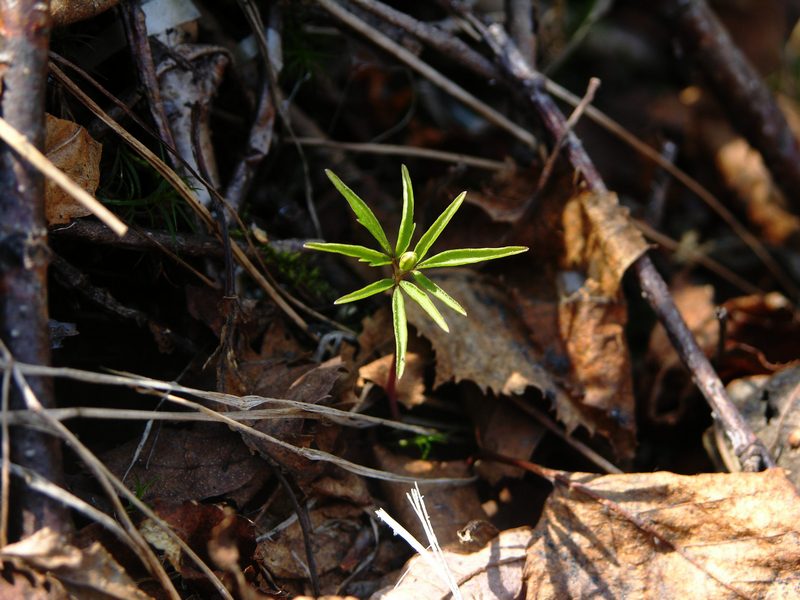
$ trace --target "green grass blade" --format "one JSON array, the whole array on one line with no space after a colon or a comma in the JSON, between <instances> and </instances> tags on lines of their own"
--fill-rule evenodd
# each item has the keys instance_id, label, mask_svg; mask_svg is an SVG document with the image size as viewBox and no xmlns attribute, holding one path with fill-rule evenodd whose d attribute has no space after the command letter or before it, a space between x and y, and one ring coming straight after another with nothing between
<instances>
[{"instance_id":1,"label":"green grass blade","mask_svg":"<svg viewBox=\"0 0 800 600\"><path fill-rule=\"evenodd\" d=\"M362 262L366 262L373 266L391 264L391 258L382 252L362 246L346 244L321 242L305 242L304 248L327 252L335 253L357 258Z\"/></svg>"},{"instance_id":2,"label":"green grass blade","mask_svg":"<svg viewBox=\"0 0 800 600\"><path fill-rule=\"evenodd\" d=\"M411 179L408 171L405 165L401 165L401 170L403 185L403 202L402 215L396 247L395 256L400 256L408 249L414 228L413 217L414 219L414 197Z\"/></svg>"},{"instance_id":3,"label":"green grass blade","mask_svg":"<svg viewBox=\"0 0 800 600\"><path fill-rule=\"evenodd\" d=\"M326 170L325 173L337 189L348 202L351 208L355 214L359 223L365 227L378 242L383 250L391 256L392 250L385 233L374 214L362 199L346 185L330 170Z\"/></svg>"},{"instance_id":4,"label":"green grass blade","mask_svg":"<svg viewBox=\"0 0 800 600\"><path fill-rule=\"evenodd\" d=\"M440 301L455 311L465 316L467 315L465 309L453 298L439 286L425 275L419 271L413 271L413 275L417 283L421 288Z\"/></svg>"},{"instance_id":5,"label":"green grass blade","mask_svg":"<svg viewBox=\"0 0 800 600\"><path fill-rule=\"evenodd\" d=\"M389 289L393 286L394 282L392 278L386 278L373 283L340 298L335 301L334 304L342 304L363 299L382 292Z\"/></svg>"},{"instance_id":6,"label":"green grass blade","mask_svg":"<svg viewBox=\"0 0 800 600\"><path fill-rule=\"evenodd\" d=\"M457 249L445 251L435 255L417 265L417 269L458 266L506 257L524 252L529 248L522 246L508 246L510 247L490 248L479 248Z\"/></svg>"},{"instance_id":7,"label":"green grass blade","mask_svg":"<svg viewBox=\"0 0 800 600\"><path fill-rule=\"evenodd\" d=\"M396 370L396 377L398 381L401 378L404 371L406 359L407 338L408 334L407 329L407 322L403 297L398 286L393 291L392 304L393 325L395 338Z\"/></svg>"},{"instance_id":8,"label":"green grass blade","mask_svg":"<svg viewBox=\"0 0 800 600\"><path fill-rule=\"evenodd\" d=\"M418 242L414 250L420 260L424 257L427 252L439 236L461 205L467 193L463 191L443 212L423 235Z\"/></svg>"},{"instance_id":9,"label":"green grass blade","mask_svg":"<svg viewBox=\"0 0 800 600\"><path fill-rule=\"evenodd\" d=\"M422 308L440 328L449 333L449 327L439 311L424 291L408 281L404 280L400 282L400 286L404 292Z\"/></svg>"}]
</instances>

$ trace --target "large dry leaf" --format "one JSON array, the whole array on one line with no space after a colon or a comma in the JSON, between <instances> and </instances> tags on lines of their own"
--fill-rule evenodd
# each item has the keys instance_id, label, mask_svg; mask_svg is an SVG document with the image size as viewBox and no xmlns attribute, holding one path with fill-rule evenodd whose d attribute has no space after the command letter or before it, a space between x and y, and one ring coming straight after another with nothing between
<instances>
[{"instance_id":1,"label":"large dry leaf","mask_svg":"<svg viewBox=\"0 0 800 600\"><path fill-rule=\"evenodd\" d=\"M543 364L569 394L567 402L559 403L559 417L570 431L577 423L609 440L619 458L630 459L633 455L636 434L630 358L625 332L628 311L619 285L627 268L648 249L640 233L631 224L626 209L620 207L615 195L583 193L566 199L545 199L533 220L547 225L537 229L537 247L543 248L545 262L538 273L518 275L514 280L513 297L534 346L539 349Z\"/></svg>"},{"instance_id":2,"label":"large dry leaf","mask_svg":"<svg viewBox=\"0 0 800 600\"><path fill-rule=\"evenodd\" d=\"M93 194L98 187L100 174L99 167L102 150L102 145L93 139L84 128L73 122L56 118L48 114L46 116L45 154L52 162L69 176L88 193ZM45 185L45 206L46 218L49 225L68 223L75 218L89 215L92 212L47 178Z\"/></svg>"},{"instance_id":3,"label":"large dry leaf","mask_svg":"<svg viewBox=\"0 0 800 600\"><path fill-rule=\"evenodd\" d=\"M115 598L121 600L148 600L150 596L141 591L120 566L97 541L87 548L80 549L68 543L65 537L49 529L45 528L19 542L7 545L0 550L0 559L14 563L19 568L25 566L55 579L70 593L70 597L97 598Z\"/></svg>"},{"instance_id":4,"label":"large dry leaf","mask_svg":"<svg viewBox=\"0 0 800 600\"><path fill-rule=\"evenodd\" d=\"M556 398L561 395L550 375L539 363L537 354L524 333L524 326L518 317L516 308L508 300L508 294L490 280L466 270L451 270L446 273L433 275L433 279L464 307L467 313L466 318L449 311L445 317L451 325L451 333L444 332L413 302L406 302L407 318L419 333L431 341L436 357L435 387L447 382L467 380L475 382L482 390L506 395L521 394L529 385L538 388L548 397Z\"/></svg>"},{"instance_id":5,"label":"large dry leaf","mask_svg":"<svg viewBox=\"0 0 800 600\"><path fill-rule=\"evenodd\" d=\"M531 528L523 527L502 532L478 552L467 554L445 551L444 558L458 585L464 599L474 600L511 600L519 597L523 584L522 571L524 564L525 549L531 540ZM416 556L408 562L402 578L395 587L381 590L372 595L370 600L438 600L452 597L447 586L420 556Z\"/></svg>"},{"instance_id":6,"label":"large dry leaf","mask_svg":"<svg viewBox=\"0 0 800 600\"><path fill-rule=\"evenodd\" d=\"M263 485L269 476L269 467L259 456L253 455L237 433L220 424L201 424L186 428L176 428L165 425L158 435L150 435L126 479L127 484L137 488L146 502L158 500L176 503L186 500L201 500L212 497L226 497L240 506L250 501ZM128 470L140 440L134 439L115 448L104 455L104 460L111 470L120 477Z\"/></svg>"},{"instance_id":7,"label":"large dry leaf","mask_svg":"<svg viewBox=\"0 0 800 600\"><path fill-rule=\"evenodd\" d=\"M529 548L525 573L528 599L609 598L643 599L684 598L724 599L737 597L733 589L750 598L800 598L800 498L783 470L774 469L760 473L712 474L685 476L663 473L600 476L574 473L569 479L590 488L591 492L617 504L632 520L578 490L558 484L548 501ZM646 533L631 520L643 521L651 531Z\"/></svg>"}]
</instances>

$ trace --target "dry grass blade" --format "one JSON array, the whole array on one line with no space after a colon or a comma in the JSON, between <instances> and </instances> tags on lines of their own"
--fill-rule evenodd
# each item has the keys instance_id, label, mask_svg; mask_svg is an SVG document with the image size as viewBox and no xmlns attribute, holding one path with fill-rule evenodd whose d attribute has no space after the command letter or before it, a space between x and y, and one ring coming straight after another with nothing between
<instances>
[{"instance_id":1,"label":"dry grass blade","mask_svg":"<svg viewBox=\"0 0 800 600\"><path fill-rule=\"evenodd\" d=\"M299 137L295 140L301 145L305 146L333 148L358 153L365 153L385 155L408 156L463 165L493 171L502 171L513 168L513 164L479 157L427 148L404 145L369 143L353 143L336 141L312 137Z\"/></svg>"},{"instance_id":2,"label":"dry grass blade","mask_svg":"<svg viewBox=\"0 0 800 600\"><path fill-rule=\"evenodd\" d=\"M140 553L171 598L179 599L180 596L151 548L139 531L133 524L117 494L124 496L133 506L144 514L166 533L197 566L204 574L224 599L233 600L233 598L220 580L212 570L174 531L131 491L70 431L60 422L48 417L20 370L15 364L6 347L0 342L5 359L9 363L15 382L19 387L32 411L41 416L44 422L48 426L72 448L95 476L115 507L115 512L124 523L129 535L137 544Z\"/></svg>"},{"instance_id":3,"label":"dry grass blade","mask_svg":"<svg viewBox=\"0 0 800 600\"><path fill-rule=\"evenodd\" d=\"M24 159L101 220L105 224L121 237L127 233L128 227L115 215L76 183L67 175L57 167L19 132L4 119L0 116L0 138Z\"/></svg>"},{"instance_id":4,"label":"dry grass blade","mask_svg":"<svg viewBox=\"0 0 800 600\"><path fill-rule=\"evenodd\" d=\"M245 409L266 403L279 404L301 410L323 414L328 418L349 419L358 419L377 424L388 424L386 421L329 408L295 401L255 396L240 397L222 393L199 390L152 379L95 373L73 369L48 367L18 363L0 359L0 369L10 369L21 374L67 377L81 381L163 391L176 391L241 409ZM204 414L211 420L224 423L233 429L276 445L309 460L330 462L350 472L369 478L404 483L423 481L427 484L467 484L473 479L439 478L421 480L417 478L403 476L360 465L326 452L308 448L301 448L259 431L224 414L182 397L167 393L159 396L169 401ZM394 423L395 428L417 431L421 429L429 433L428 429ZM45 411L37 411L61 427L65 427ZM151 412L147 418L153 418Z\"/></svg>"}]
</instances>

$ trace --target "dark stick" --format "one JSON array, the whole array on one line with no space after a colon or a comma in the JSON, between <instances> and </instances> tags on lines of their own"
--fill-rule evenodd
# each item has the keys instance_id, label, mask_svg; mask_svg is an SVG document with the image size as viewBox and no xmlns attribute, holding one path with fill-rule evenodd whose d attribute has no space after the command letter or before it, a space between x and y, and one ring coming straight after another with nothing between
<instances>
[{"instance_id":1,"label":"dark stick","mask_svg":"<svg viewBox=\"0 0 800 600\"><path fill-rule=\"evenodd\" d=\"M734 43L705 0L660 0L657 4L662 14L670 19L685 51L701 68L720 104L734 125L762 155L764 161L795 210L800 210L800 147L775 99L759 74Z\"/></svg>"},{"instance_id":2,"label":"dark stick","mask_svg":"<svg viewBox=\"0 0 800 600\"><path fill-rule=\"evenodd\" d=\"M251 126L246 150L244 155L237 165L225 191L224 195L233 209L239 211L249 191L257 169L269 151L273 137L276 111L272 99L269 82L265 80L263 84L254 121Z\"/></svg>"},{"instance_id":3,"label":"dark stick","mask_svg":"<svg viewBox=\"0 0 800 600\"><path fill-rule=\"evenodd\" d=\"M530 65L536 66L536 46L534 32L533 9L533 3L529 0L505 0L505 7L506 15L505 22L509 35L522 55Z\"/></svg>"},{"instance_id":4,"label":"dark stick","mask_svg":"<svg viewBox=\"0 0 800 600\"><path fill-rule=\"evenodd\" d=\"M70 240L83 241L133 250L144 251L161 247L180 255L204 257L224 257L224 249L219 239L207 235L138 228L130 228L124 236L120 237L105 225L98 221L79 219L66 226L50 230L51 238ZM302 247L309 239L288 239L267 241L266 245L277 252L289 252L293 253L308 252ZM238 244L243 250L250 251L244 243Z\"/></svg>"},{"instance_id":5,"label":"dark stick","mask_svg":"<svg viewBox=\"0 0 800 600\"><path fill-rule=\"evenodd\" d=\"M633 265L643 294L665 328L680 358L692 374L694 381L722 424L737 456L745 470L755 471L776 465L766 447L755 435L729 398L719 377L703 353L674 303L666 284L647 255L643 255ZM566 152L572 164L583 176L589 188L596 193L607 193L607 187L576 135L567 128L565 119L549 95L544 91L542 77L532 70L499 25L486 26L458 4L456 8L479 30L500 60L504 69L525 88L530 102L539 113L555 140L564 139Z\"/></svg>"},{"instance_id":6,"label":"dark stick","mask_svg":"<svg viewBox=\"0 0 800 600\"><path fill-rule=\"evenodd\" d=\"M286 493L298 518L298 522L303 533L303 540L309 574L309 578L314 596L318 598L321 594L317 566L312 543L312 536L314 531L308 511L305 506L301 505L287 477L283 471L283 466L275 459L262 450L261 455L271 466L276 477Z\"/></svg>"},{"instance_id":7,"label":"dark stick","mask_svg":"<svg viewBox=\"0 0 800 600\"><path fill-rule=\"evenodd\" d=\"M166 116L157 79L153 57L143 13L138 0L129 0L124 4L123 19L132 55L147 96L150 110L161 140L171 148L175 148L176 144ZM178 167L179 163L173 159L173 154L168 154L174 167Z\"/></svg>"},{"instance_id":8,"label":"dark stick","mask_svg":"<svg viewBox=\"0 0 800 600\"><path fill-rule=\"evenodd\" d=\"M41 365L50 365L50 347L47 298L47 270L50 259L44 213L44 186L41 174L6 146L0 149L0 291L0 337L18 360ZM44 108L50 24L48 3L37 0L0 1L0 22L3 26L2 95L0 101L3 118L41 149L44 141ZM11 431L11 460L58 485L63 479L60 444L56 438L30 428L16 427ZM67 512L61 504L22 485L13 490L10 509L11 523L18 529L12 534L25 537L45 526L65 533L70 527ZM55 406L51 381L41 378L31 378L30 385L42 404L49 409ZM26 409L26 403L17 386L11 386L10 409Z\"/></svg>"}]
</instances>

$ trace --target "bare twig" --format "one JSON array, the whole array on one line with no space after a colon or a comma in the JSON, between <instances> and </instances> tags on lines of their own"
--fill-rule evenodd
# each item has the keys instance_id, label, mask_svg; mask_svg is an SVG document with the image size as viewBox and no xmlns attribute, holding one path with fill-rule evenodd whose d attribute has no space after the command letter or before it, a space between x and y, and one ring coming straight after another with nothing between
<instances>
[{"instance_id":1,"label":"bare twig","mask_svg":"<svg viewBox=\"0 0 800 600\"><path fill-rule=\"evenodd\" d=\"M506 117L477 98L447 78L388 37L376 30L332 0L317 0L320 5L341 21L391 54L452 96L460 101L490 122L508 132L527 145L532 146L536 145L536 139L531 133L512 122Z\"/></svg>"},{"instance_id":2,"label":"bare twig","mask_svg":"<svg viewBox=\"0 0 800 600\"><path fill-rule=\"evenodd\" d=\"M738 288L743 292L749 294L763 295L765 291L751 283L707 255L697 250L692 250L687 258L688 261L697 263ZM634 225L649 239L670 251L675 252L680 249L680 243L660 232L644 221L633 220Z\"/></svg>"},{"instance_id":3,"label":"bare twig","mask_svg":"<svg viewBox=\"0 0 800 600\"><path fill-rule=\"evenodd\" d=\"M195 212L210 231L218 233L214 219L206 207L202 205L183 179L148 148L113 120L88 96L55 65L51 63L50 70L70 92L77 97L97 116L107 124L160 174L165 178ZM280 308L310 337L315 340L319 337L310 329L307 323L284 299L273 284L269 282L263 273L259 271L243 250L238 245L232 245L232 251L236 260ZM209 183L209 190L213 189Z\"/></svg>"},{"instance_id":4,"label":"bare twig","mask_svg":"<svg viewBox=\"0 0 800 600\"><path fill-rule=\"evenodd\" d=\"M250 130L247 147L244 155L237 165L225 191L225 196L233 209L239 211L250 189L257 168L266 156L272 142L275 120L275 109L271 95L269 81L264 81L262 88L255 117Z\"/></svg>"}]
</instances>

